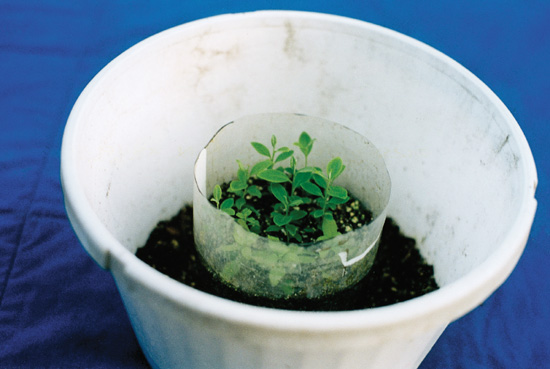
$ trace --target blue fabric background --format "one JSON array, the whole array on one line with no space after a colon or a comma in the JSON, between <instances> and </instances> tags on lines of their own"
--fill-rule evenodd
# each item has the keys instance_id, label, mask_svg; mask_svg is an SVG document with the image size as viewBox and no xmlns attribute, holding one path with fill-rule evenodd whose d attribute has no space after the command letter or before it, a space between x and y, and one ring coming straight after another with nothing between
<instances>
[{"instance_id":1,"label":"blue fabric background","mask_svg":"<svg viewBox=\"0 0 550 369\"><path fill-rule=\"evenodd\" d=\"M59 178L60 145L64 126L72 105L86 84L106 64L124 50L148 36L176 25L216 14L264 9L291 9L324 12L357 18L388 27L423 41L452 57L474 73L502 99L518 120L533 150L539 173L538 211L526 250L516 269L506 283L480 307L449 326L421 366L422 369L550 368L550 256L548 245L550 240L549 187L550 160L548 147L550 143L550 2L543 0L480 1L328 1L296 0L183 1L119 0L40 1L0 0L0 368L147 368L110 274L100 269L80 246L65 215Z\"/></svg>"}]
</instances>

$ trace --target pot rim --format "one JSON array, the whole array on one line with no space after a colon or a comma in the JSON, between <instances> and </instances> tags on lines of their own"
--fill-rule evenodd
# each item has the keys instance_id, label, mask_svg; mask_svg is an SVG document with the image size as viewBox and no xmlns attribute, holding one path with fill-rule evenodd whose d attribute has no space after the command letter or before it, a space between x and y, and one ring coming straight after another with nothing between
<instances>
[{"instance_id":1,"label":"pot rim","mask_svg":"<svg viewBox=\"0 0 550 369\"><path fill-rule=\"evenodd\" d=\"M515 266L525 246L537 206L535 195L537 180L536 168L532 154L524 135L515 119L499 98L480 80L456 61L427 45L410 37L389 29L366 22L341 16L310 12L278 10L219 15L176 26L145 39L121 54L101 70L86 87L77 100L69 116L63 137L61 152L61 181L67 212L72 225L82 244L99 265L106 269L118 268L134 282L154 291L165 299L195 312L233 323L279 331L326 332L384 329L403 324L418 325L433 327L445 325L476 307L503 283ZM210 295L178 282L149 267L121 244L101 222L89 203L79 178L75 150L80 117L87 98L110 72L138 51L174 34L225 22L232 23L240 20L253 19L298 19L351 26L383 34L409 47L419 49L428 56L436 59L454 74L458 75L492 102L509 127L522 155L518 163L523 172L521 187L521 208L498 249L493 252L490 257L464 276L433 292L404 302L382 307L360 310L336 312L304 312L252 306ZM90 248L88 244L93 244L96 249Z\"/></svg>"}]
</instances>

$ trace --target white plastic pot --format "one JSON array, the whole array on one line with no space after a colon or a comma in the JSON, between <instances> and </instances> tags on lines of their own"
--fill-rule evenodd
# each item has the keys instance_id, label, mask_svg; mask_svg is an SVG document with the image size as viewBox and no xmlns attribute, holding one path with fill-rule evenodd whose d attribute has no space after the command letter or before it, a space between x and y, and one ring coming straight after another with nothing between
<instances>
[{"instance_id":1,"label":"white plastic pot","mask_svg":"<svg viewBox=\"0 0 550 369\"><path fill-rule=\"evenodd\" d=\"M276 11L219 16L179 26L145 40L115 59L94 78L76 102L67 124L62 146L62 181L68 215L81 242L98 264L112 272L139 341L153 368L416 368L448 323L479 305L505 280L514 267L525 246L536 209L534 196L537 180L533 157L519 126L501 101L478 79L450 58L411 38L365 22L321 14ZM442 288L419 298L386 307L348 312L295 312L249 306L209 295L169 279L133 256L158 221L172 217L192 196L193 163L198 153L221 124L246 115L268 112L293 112L326 118L346 125L369 138L383 154L392 180L392 197L388 212L406 234L415 237L424 257L434 265L436 279Z\"/></svg>"}]
</instances>

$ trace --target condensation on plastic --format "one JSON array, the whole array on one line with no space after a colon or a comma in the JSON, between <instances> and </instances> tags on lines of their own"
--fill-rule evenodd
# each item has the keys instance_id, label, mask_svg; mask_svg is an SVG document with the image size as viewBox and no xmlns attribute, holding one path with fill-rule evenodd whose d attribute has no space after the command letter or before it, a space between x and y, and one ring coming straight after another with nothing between
<instances>
[{"instance_id":1,"label":"condensation on plastic","mask_svg":"<svg viewBox=\"0 0 550 369\"><path fill-rule=\"evenodd\" d=\"M355 284L367 274L374 262L390 196L391 181L382 156L371 142L361 135L346 127L323 119L291 113L256 114L241 118L222 127L200 153L195 166L194 211L194 225L195 243L207 267L225 283L249 294L272 298L318 297L335 293ZM357 229L307 246L268 239L246 230L236 222L234 218L217 209L210 200L214 186L235 179L238 158L244 165L251 166L263 159L249 143L255 141L265 143L268 147L272 133L277 137L277 147L292 147L303 130L316 140L308 160L308 165L324 168L333 157L340 156L347 167L334 184L343 186L373 213L373 221ZM294 146L299 167L303 166L303 155Z\"/></svg>"}]
</instances>

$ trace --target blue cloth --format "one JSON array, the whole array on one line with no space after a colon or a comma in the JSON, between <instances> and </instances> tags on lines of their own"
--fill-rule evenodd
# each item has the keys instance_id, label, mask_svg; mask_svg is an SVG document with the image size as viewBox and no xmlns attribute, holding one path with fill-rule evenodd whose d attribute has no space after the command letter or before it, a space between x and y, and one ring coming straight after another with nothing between
<instances>
[{"instance_id":1,"label":"blue cloth","mask_svg":"<svg viewBox=\"0 0 550 369\"><path fill-rule=\"evenodd\" d=\"M422 369L447 368L479 369L484 368L550 368L550 303L549 232L550 116L550 3L543 0L523 1L354 1L322 2L309 0L289 1L228 1L210 0L198 2L170 0L156 2L144 0L126 1L89 0L69 1L42 0L38 1L0 0L0 368L148 368L136 340L110 274L100 269L79 245L65 214L59 178L59 156L62 132L72 105L88 81L115 56L144 38L172 26L216 14L264 9L293 9L331 13L361 19L397 30L435 47L463 64L493 89L515 115L531 145L538 167L539 179L538 198L539 208L525 253L508 281L480 307L449 326L421 366Z\"/></svg>"}]
</instances>

